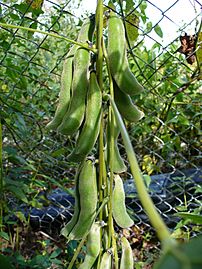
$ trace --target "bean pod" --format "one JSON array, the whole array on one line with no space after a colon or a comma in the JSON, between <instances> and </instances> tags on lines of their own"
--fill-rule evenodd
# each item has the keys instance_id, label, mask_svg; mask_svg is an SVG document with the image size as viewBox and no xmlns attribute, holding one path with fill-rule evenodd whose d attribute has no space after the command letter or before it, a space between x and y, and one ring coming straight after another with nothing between
<instances>
[{"instance_id":1,"label":"bean pod","mask_svg":"<svg viewBox=\"0 0 202 269\"><path fill-rule=\"evenodd\" d=\"M79 269L91 269L96 260L100 252L101 247L100 232L101 226L100 222L97 222L93 224L87 238L86 251L86 255L84 261L79 267Z\"/></svg>"},{"instance_id":2,"label":"bean pod","mask_svg":"<svg viewBox=\"0 0 202 269\"><path fill-rule=\"evenodd\" d=\"M93 148L96 142L99 133L101 116L102 100L102 95L97 81L95 72L93 70L90 75L90 80L88 93L87 98L87 104L84 124L80 134L77 140L75 148L72 153L68 156L68 160L71 161L76 161L74 162L82 161L89 153Z\"/></svg>"},{"instance_id":3,"label":"bean pod","mask_svg":"<svg viewBox=\"0 0 202 269\"><path fill-rule=\"evenodd\" d=\"M46 125L46 129L49 130L56 130L57 128L61 123L65 114L68 109L70 101L71 93L72 76L73 70L73 57L76 51L77 47L76 45L73 45L69 52L68 53L66 58L63 64L63 68L61 76L61 87L59 95L59 100L57 108L54 117L51 122L50 122Z\"/></svg>"},{"instance_id":4,"label":"bean pod","mask_svg":"<svg viewBox=\"0 0 202 269\"><path fill-rule=\"evenodd\" d=\"M105 252L102 257L99 269L111 269L112 267L112 255L110 250L109 250Z\"/></svg>"},{"instance_id":5,"label":"bean pod","mask_svg":"<svg viewBox=\"0 0 202 269\"><path fill-rule=\"evenodd\" d=\"M120 130L117 124L116 125L116 121L113 122L115 122L114 127L114 146L113 163L113 172L118 173L122 173L127 171L127 168L120 154L118 146L118 137L120 133ZM107 128L107 152L106 150L107 158L107 163L109 163L110 159L110 137L111 135L109 123L108 121Z\"/></svg>"},{"instance_id":6,"label":"bean pod","mask_svg":"<svg viewBox=\"0 0 202 269\"><path fill-rule=\"evenodd\" d=\"M107 48L108 52L110 69L111 73L119 88L124 92L132 96L138 94L143 91L143 87L138 82L136 78L129 68L129 64L127 59L126 50L125 32L122 20L115 13L111 11L109 14L108 23L108 44Z\"/></svg>"},{"instance_id":7,"label":"bean pod","mask_svg":"<svg viewBox=\"0 0 202 269\"><path fill-rule=\"evenodd\" d=\"M144 118L144 113L137 108L133 103L131 97L127 94L120 90L115 81L114 82L114 100L120 113L127 121L131 122L135 122L139 121L143 116Z\"/></svg>"},{"instance_id":8,"label":"bean pod","mask_svg":"<svg viewBox=\"0 0 202 269\"><path fill-rule=\"evenodd\" d=\"M73 61L73 66L74 74L73 72L72 91L72 96L70 102L69 107L61 123L58 128L58 132L59 132L65 135L72 135L77 131L81 124L83 120L85 112L85 104L88 86L88 72L90 61L90 54L89 50L83 48L79 48L76 52ZM93 31L95 23L94 20L87 19L84 23L79 34L78 39L80 41L85 41L89 40L87 38L92 39Z\"/></svg>"},{"instance_id":9,"label":"bean pod","mask_svg":"<svg viewBox=\"0 0 202 269\"><path fill-rule=\"evenodd\" d=\"M127 228L131 227L134 223L132 219L130 217L126 210L125 199L125 194L123 184L123 182L120 176L119 175L115 175L114 180L115 183L112 196L112 209L113 217L117 224L119 226L122 228Z\"/></svg>"},{"instance_id":10,"label":"bean pod","mask_svg":"<svg viewBox=\"0 0 202 269\"><path fill-rule=\"evenodd\" d=\"M134 267L133 255L131 247L129 242L128 241L125 237L122 237L121 240L122 252L120 264L120 269L133 269Z\"/></svg>"},{"instance_id":11,"label":"bean pod","mask_svg":"<svg viewBox=\"0 0 202 269\"><path fill-rule=\"evenodd\" d=\"M75 182L75 200L74 209L74 213L70 221L65 225L61 231L61 235L62 235L67 238L68 238L68 236L76 224L78 220L80 211L80 200L78 187L79 181L78 183L79 178L80 168L79 168L76 175Z\"/></svg>"},{"instance_id":12,"label":"bean pod","mask_svg":"<svg viewBox=\"0 0 202 269\"><path fill-rule=\"evenodd\" d=\"M90 230L92 224L95 218L97 206L97 189L96 170L92 160L85 160L80 172L79 179L79 185L78 190L79 188L80 207L80 211L77 223L76 224L70 233L68 237L68 240L77 240L82 239L86 232Z\"/></svg>"}]
</instances>

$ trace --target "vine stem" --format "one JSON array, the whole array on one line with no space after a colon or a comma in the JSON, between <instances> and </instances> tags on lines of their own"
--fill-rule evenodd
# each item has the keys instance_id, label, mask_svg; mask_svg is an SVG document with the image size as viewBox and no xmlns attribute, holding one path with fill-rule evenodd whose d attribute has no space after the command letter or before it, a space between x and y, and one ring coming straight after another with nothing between
<instances>
[{"instance_id":1,"label":"vine stem","mask_svg":"<svg viewBox=\"0 0 202 269\"><path fill-rule=\"evenodd\" d=\"M96 47L97 51L96 66L96 74L99 86L101 91L103 92L103 79L102 74L103 60L102 45L101 47L102 42L103 22L103 1L99 0L97 1L96 16L96 35L97 33L96 40ZM104 184L104 172L105 168L104 155L104 124L103 113L102 111L99 138L99 181L98 185L99 197L99 203L101 203L103 198L103 191L102 187ZM103 216L103 212L101 211L100 210L99 219L102 220Z\"/></svg>"},{"instance_id":2,"label":"vine stem","mask_svg":"<svg viewBox=\"0 0 202 269\"><path fill-rule=\"evenodd\" d=\"M95 53L97 53L97 50L94 48L89 46L88 44L75 41L65 37L57 34L44 31L27 27L16 25L1 23L0 22L0 26L6 28L19 29L31 32L38 33L45 35L52 36L52 37L62 39L66 41L74 44L84 48L90 50Z\"/></svg>"},{"instance_id":3,"label":"vine stem","mask_svg":"<svg viewBox=\"0 0 202 269\"><path fill-rule=\"evenodd\" d=\"M110 167L110 180L109 199L109 240L109 244L112 239L112 246L114 254L115 264L115 269L118 269L118 257L116 241L115 236L113 223L112 208L112 199L113 185L114 175L113 171L114 167L113 168L114 158L114 116L112 108L110 105L109 110L109 115L110 141L110 157L109 161ZM114 100L114 96L113 81L109 66L109 62L106 48L104 42L103 43L103 54L106 62L109 79L110 93L112 100Z\"/></svg>"},{"instance_id":4,"label":"vine stem","mask_svg":"<svg viewBox=\"0 0 202 269\"><path fill-rule=\"evenodd\" d=\"M101 0L97 0L96 15L96 47L97 51L96 64L96 72L97 80L101 91L103 94L103 74L102 76L103 60L102 42L103 36L103 1ZM99 204L101 204L103 200L104 195L105 197L106 190L103 190L103 186L107 186L106 168L105 164L104 151L104 118L103 109L102 111L100 128L99 137L99 173L98 184L99 200ZM100 251L98 259L97 267L99 268L101 260L101 257L102 251ZM103 210L100 210L99 217L100 222L103 218ZM103 233L101 228L100 235L100 239L102 242L102 237Z\"/></svg>"},{"instance_id":5,"label":"vine stem","mask_svg":"<svg viewBox=\"0 0 202 269\"><path fill-rule=\"evenodd\" d=\"M173 246L177 244L175 240L172 238L167 226L165 224L163 220L157 211L148 193L147 192L140 170L136 157L135 153L132 146L130 139L120 114L113 99L112 99L110 95L107 96L110 100L115 116L118 125L121 131L122 138L123 140L127 155L130 165L131 170L140 200L148 216L153 227L154 227L161 242L164 250L171 249L172 249Z\"/></svg>"}]
</instances>

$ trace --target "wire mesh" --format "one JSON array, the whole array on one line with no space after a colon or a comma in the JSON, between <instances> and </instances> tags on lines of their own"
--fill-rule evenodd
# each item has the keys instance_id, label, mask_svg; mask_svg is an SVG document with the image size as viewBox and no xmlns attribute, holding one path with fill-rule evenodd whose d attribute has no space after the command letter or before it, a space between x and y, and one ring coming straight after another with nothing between
<instances>
[{"instance_id":1,"label":"wire mesh","mask_svg":"<svg viewBox=\"0 0 202 269\"><path fill-rule=\"evenodd\" d=\"M191 35L197 35L200 28L200 11L201 5L199 1L188 1L195 15L184 23L175 22L169 15L173 8L184 1L169 1L167 8L163 10L156 5L154 1L136 1L135 7L126 14L120 5L117 9L119 14L123 19L126 26L127 22L138 29L139 35L134 45L129 45L128 54L132 69L147 90L134 100L139 108L144 111L145 117L139 122L135 124L127 123L128 130L143 173L152 177L144 177L156 186L152 196L158 208L168 224L174 227L180 219L173 217L173 213L178 211L180 207L193 210L201 203L201 181L194 180L190 188L190 180L196 173L197 179L201 177L200 159L201 154L200 135L200 96L202 88L196 61L192 65L187 62L190 57L195 56L198 46L191 51L191 55L182 55L179 50L181 45L180 39L188 30L190 25L194 25L194 31ZM43 129L54 113L60 86L61 64L70 45L63 40L44 35L24 31L20 29L1 27L0 56L0 95L1 117L3 125L4 161L5 177L9 180L25 182L49 190L55 187L72 186L75 172L75 164L66 162L66 157L74 146L75 141L53 132L48 133ZM74 39L82 21L68 10L74 10L71 1L33 1L0 1L0 22L40 29ZM127 195L127 206L134 211L137 224L150 225L136 196L136 192L129 179L125 186ZM158 27L163 21L169 21L177 27L176 37L165 45L161 42L164 38ZM143 15L140 25L130 23L129 16L137 11ZM151 24L147 8L161 14L160 19ZM119 144L121 153L127 164L127 159L120 137ZM129 170L123 177L130 179L131 175ZM187 175L187 169L193 173ZM154 32L159 32L155 39ZM148 39L151 44L145 45Z\"/></svg>"}]
</instances>

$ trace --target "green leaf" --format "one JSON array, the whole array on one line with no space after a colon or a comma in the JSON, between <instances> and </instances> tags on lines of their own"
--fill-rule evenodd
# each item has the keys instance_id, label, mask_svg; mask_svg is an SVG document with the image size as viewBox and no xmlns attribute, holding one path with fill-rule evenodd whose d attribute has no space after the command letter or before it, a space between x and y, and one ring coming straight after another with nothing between
<instances>
[{"instance_id":1,"label":"green leaf","mask_svg":"<svg viewBox=\"0 0 202 269\"><path fill-rule=\"evenodd\" d=\"M126 13L130 12L133 8L134 7L134 3L133 0L127 0L126 3L126 11L125 9Z\"/></svg>"},{"instance_id":2,"label":"green leaf","mask_svg":"<svg viewBox=\"0 0 202 269\"><path fill-rule=\"evenodd\" d=\"M63 251L59 248L58 247L55 251L54 250L50 256L51 259L58 257L61 253Z\"/></svg>"},{"instance_id":3,"label":"green leaf","mask_svg":"<svg viewBox=\"0 0 202 269\"><path fill-rule=\"evenodd\" d=\"M38 23L36 22L34 22L30 24L30 28L34 29L38 29L37 28Z\"/></svg>"},{"instance_id":4,"label":"green leaf","mask_svg":"<svg viewBox=\"0 0 202 269\"><path fill-rule=\"evenodd\" d=\"M26 203L28 203L27 197L26 196L24 192L19 188L15 186L9 186L8 189L10 191L19 199Z\"/></svg>"},{"instance_id":5,"label":"green leaf","mask_svg":"<svg viewBox=\"0 0 202 269\"><path fill-rule=\"evenodd\" d=\"M110 0L108 3L108 6L114 10L116 10L114 3Z\"/></svg>"},{"instance_id":6,"label":"green leaf","mask_svg":"<svg viewBox=\"0 0 202 269\"><path fill-rule=\"evenodd\" d=\"M198 236L198 237L191 240L189 242L175 247L166 252L154 266L153 269L182 269L201 269L202 267L202 257L201 252L202 240L202 236Z\"/></svg>"},{"instance_id":7,"label":"green leaf","mask_svg":"<svg viewBox=\"0 0 202 269\"><path fill-rule=\"evenodd\" d=\"M20 19L20 17L18 15L11 13L9 14L12 19L16 21L19 21Z\"/></svg>"},{"instance_id":8,"label":"green leaf","mask_svg":"<svg viewBox=\"0 0 202 269\"><path fill-rule=\"evenodd\" d=\"M144 14L146 7L147 9L147 2L145 1L141 1L141 3L139 7L142 13L143 12Z\"/></svg>"},{"instance_id":9,"label":"green leaf","mask_svg":"<svg viewBox=\"0 0 202 269\"><path fill-rule=\"evenodd\" d=\"M135 44L134 43L137 39L139 34L138 32L139 20L138 16L134 13L131 13L128 17L127 15L126 22L126 29L129 40L131 45Z\"/></svg>"},{"instance_id":10,"label":"green leaf","mask_svg":"<svg viewBox=\"0 0 202 269\"><path fill-rule=\"evenodd\" d=\"M188 126L190 125L189 120L183 115L179 115L178 119L179 123L183 125Z\"/></svg>"},{"instance_id":11,"label":"green leaf","mask_svg":"<svg viewBox=\"0 0 202 269\"><path fill-rule=\"evenodd\" d=\"M16 213L15 211L15 214L20 221L28 224L28 223L25 216L21 211L17 211Z\"/></svg>"},{"instance_id":12,"label":"green leaf","mask_svg":"<svg viewBox=\"0 0 202 269\"><path fill-rule=\"evenodd\" d=\"M148 189L151 183L151 177L148 175L143 175L143 178L146 186Z\"/></svg>"},{"instance_id":13,"label":"green leaf","mask_svg":"<svg viewBox=\"0 0 202 269\"><path fill-rule=\"evenodd\" d=\"M37 29L37 27L38 23L36 22L32 22L29 27L29 28L36 29ZM32 38L32 37L34 34L34 32L27 32L27 34L28 38Z\"/></svg>"},{"instance_id":14,"label":"green leaf","mask_svg":"<svg viewBox=\"0 0 202 269\"><path fill-rule=\"evenodd\" d=\"M163 37L163 33L161 27L158 25L157 24L154 28L154 30L159 37L160 35L161 39Z\"/></svg>"},{"instance_id":15,"label":"green leaf","mask_svg":"<svg viewBox=\"0 0 202 269\"><path fill-rule=\"evenodd\" d=\"M9 47L9 43L6 41L4 40L0 42L0 44L4 51L8 50Z\"/></svg>"},{"instance_id":16,"label":"green leaf","mask_svg":"<svg viewBox=\"0 0 202 269\"><path fill-rule=\"evenodd\" d=\"M153 26L152 23L153 22L148 22L146 25L146 29L147 33L151 31Z\"/></svg>"},{"instance_id":17,"label":"green leaf","mask_svg":"<svg viewBox=\"0 0 202 269\"><path fill-rule=\"evenodd\" d=\"M0 233L0 237L8 241L9 241L9 236L6 232L2 231Z\"/></svg>"},{"instance_id":18,"label":"green leaf","mask_svg":"<svg viewBox=\"0 0 202 269\"><path fill-rule=\"evenodd\" d=\"M51 156L55 158L60 156L65 153L65 151L64 147L62 148L60 148L56 150L51 153Z\"/></svg>"},{"instance_id":19,"label":"green leaf","mask_svg":"<svg viewBox=\"0 0 202 269\"><path fill-rule=\"evenodd\" d=\"M193 223L198 224L202 224L202 216L197 214L184 212L178 212L180 213L176 213L173 215L178 216L186 220L189 220Z\"/></svg>"},{"instance_id":20,"label":"green leaf","mask_svg":"<svg viewBox=\"0 0 202 269\"><path fill-rule=\"evenodd\" d=\"M14 4L13 7L17 10L24 14L27 12L27 4L26 3L23 3L19 4Z\"/></svg>"},{"instance_id":21,"label":"green leaf","mask_svg":"<svg viewBox=\"0 0 202 269\"><path fill-rule=\"evenodd\" d=\"M10 261L10 257L5 256L1 254L0 255L0 268L5 269L14 269L14 267L11 263Z\"/></svg>"}]
</instances>

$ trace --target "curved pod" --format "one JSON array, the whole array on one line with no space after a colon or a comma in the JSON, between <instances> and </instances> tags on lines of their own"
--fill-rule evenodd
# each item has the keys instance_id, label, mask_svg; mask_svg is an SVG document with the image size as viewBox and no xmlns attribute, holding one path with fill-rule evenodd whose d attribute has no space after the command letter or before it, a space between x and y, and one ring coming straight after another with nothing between
<instances>
[{"instance_id":1,"label":"curved pod","mask_svg":"<svg viewBox=\"0 0 202 269\"><path fill-rule=\"evenodd\" d=\"M111 269L112 267L112 255L110 251L111 250L107 251L103 254L103 255L101 259L101 261L99 269Z\"/></svg>"},{"instance_id":2,"label":"curved pod","mask_svg":"<svg viewBox=\"0 0 202 269\"><path fill-rule=\"evenodd\" d=\"M90 62L90 53L87 49L75 47L79 48L76 50L73 61L73 73L72 90L72 94L68 110L67 110L61 123L58 128L58 132L67 135L71 135L77 131L83 120L85 111L85 103L88 86L88 70ZM85 20L82 26L78 35L77 41L82 42L87 42L89 39L91 42L95 27L95 20L94 16L92 16Z\"/></svg>"},{"instance_id":3,"label":"curved pod","mask_svg":"<svg viewBox=\"0 0 202 269\"><path fill-rule=\"evenodd\" d=\"M120 113L127 121L132 122L136 122L140 120L140 119L144 117L144 113L137 108L133 103L131 97L127 94L120 90L116 83L114 81L114 100Z\"/></svg>"},{"instance_id":4,"label":"curved pod","mask_svg":"<svg viewBox=\"0 0 202 269\"><path fill-rule=\"evenodd\" d=\"M120 89L124 92L132 96L138 94L143 91L143 87L138 82L136 78L129 68L129 64L127 59L126 50L125 32L122 20L113 12L110 12L108 22L108 46L107 46L109 61L110 69L113 77Z\"/></svg>"},{"instance_id":5,"label":"curved pod","mask_svg":"<svg viewBox=\"0 0 202 269\"><path fill-rule=\"evenodd\" d=\"M96 170L94 165L92 161L87 159L84 163L79 176L79 185L78 190L79 188L80 206L80 211L77 223L76 224L72 230L68 237L68 240L74 240L72 239L78 240L82 238L88 230L90 230L92 224L94 220L96 214L97 204L97 187Z\"/></svg>"},{"instance_id":6,"label":"curved pod","mask_svg":"<svg viewBox=\"0 0 202 269\"><path fill-rule=\"evenodd\" d=\"M100 232L101 226L99 222L95 222L97 223L93 223L93 224L87 238L87 242L86 246L87 250L86 251L86 255L84 261L79 267L79 269L84 269L88 268L88 269L92 268L92 267L100 252L101 246L101 242L100 237L101 233Z\"/></svg>"},{"instance_id":7,"label":"curved pod","mask_svg":"<svg viewBox=\"0 0 202 269\"><path fill-rule=\"evenodd\" d=\"M77 45L73 45L70 49L65 60L63 64L63 68L61 76L61 89L59 95L59 100L57 108L54 117L51 122L48 123L46 127L47 130L56 130L57 128L61 123L69 107L71 95L72 78L73 74L73 58L75 53L78 48L78 46ZM92 17L87 18L82 25L80 31L78 35L77 41L81 42L92 41L92 39L95 27L95 16L90 16Z\"/></svg>"},{"instance_id":8,"label":"curved pod","mask_svg":"<svg viewBox=\"0 0 202 269\"><path fill-rule=\"evenodd\" d=\"M90 80L88 92L87 97L87 104L84 124L80 134L77 140L75 148L72 153L68 156L68 160L71 161L76 161L74 162L82 161L90 152L93 148L96 142L99 133L101 116L102 100L102 95L97 81L95 72L93 70L90 75Z\"/></svg>"},{"instance_id":9,"label":"curved pod","mask_svg":"<svg viewBox=\"0 0 202 269\"><path fill-rule=\"evenodd\" d=\"M134 267L133 255L132 250L130 244L126 238L124 237L121 238L122 253L120 263L120 269L133 269Z\"/></svg>"},{"instance_id":10,"label":"curved pod","mask_svg":"<svg viewBox=\"0 0 202 269\"><path fill-rule=\"evenodd\" d=\"M118 173L122 173L127 171L127 168L120 154L118 146L118 137L120 133L120 130L114 119L114 146L113 163L113 172ZM110 138L111 134L109 124L109 122L108 121L107 128L107 149L106 154L107 152L107 163L111 162L110 161Z\"/></svg>"},{"instance_id":11,"label":"curved pod","mask_svg":"<svg viewBox=\"0 0 202 269\"><path fill-rule=\"evenodd\" d=\"M71 135L77 131L81 124L83 120L85 112L85 104L88 85L88 71L90 60L90 54L88 50L81 48L79 48L76 52L74 58L74 73L72 85L72 90L73 94L70 103L69 108L64 117L61 124L60 124L57 131L65 135Z\"/></svg>"},{"instance_id":12,"label":"curved pod","mask_svg":"<svg viewBox=\"0 0 202 269\"><path fill-rule=\"evenodd\" d=\"M68 236L76 224L79 217L80 209L80 202L78 186L79 182L78 183L79 177L79 168L76 175L75 184L75 197L74 212L72 217L70 221L62 228L61 233L64 237L68 238Z\"/></svg>"},{"instance_id":13,"label":"curved pod","mask_svg":"<svg viewBox=\"0 0 202 269\"><path fill-rule=\"evenodd\" d=\"M49 130L56 130L62 121L65 114L69 106L70 99L71 93L72 76L73 68L73 57L77 48L76 44L75 46L74 44L68 53L66 59L64 60L62 73L61 76L61 86L59 96L58 106L57 106L55 114L53 119L46 125L46 129Z\"/></svg>"},{"instance_id":14,"label":"curved pod","mask_svg":"<svg viewBox=\"0 0 202 269\"><path fill-rule=\"evenodd\" d=\"M115 183L112 195L112 211L113 217L117 224L119 226L122 228L127 228L131 227L134 223L132 219L130 217L126 210L125 199L125 194L123 184L123 182L120 176L119 175L115 175L114 180Z\"/></svg>"}]
</instances>

